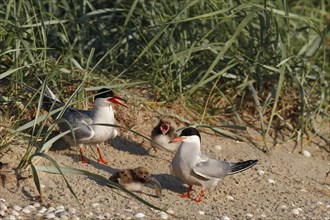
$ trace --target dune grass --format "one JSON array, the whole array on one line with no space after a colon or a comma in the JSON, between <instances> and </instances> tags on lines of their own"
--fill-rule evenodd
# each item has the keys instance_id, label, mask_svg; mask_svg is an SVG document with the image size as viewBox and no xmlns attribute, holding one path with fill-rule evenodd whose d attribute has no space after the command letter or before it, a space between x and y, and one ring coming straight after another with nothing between
<instances>
[{"instance_id":1,"label":"dune grass","mask_svg":"<svg viewBox=\"0 0 330 220\"><path fill-rule=\"evenodd\" d=\"M320 135L319 130L322 126L318 119L323 118L329 119L330 70L329 59L330 55L329 4L326 0L314 1L301 0L297 1L205 1L105 1L56 1L11 0L0 2L0 58L1 112L3 120L10 121L10 125L3 125L2 129L0 150L4 149L13 138L28 136L30 141L26 156L19 167L24 167L34 153L44 153L51 145L43 148L37 144L47 143L42 130L49 115L41 116L42 95L32 94L21 83L34 87L38 76L45 79L61 98L66 99L68 104L86 108L87 98L86 91L94 90L103 85L118 89L136 85L143 86L153 91L156 101L170 102L182 97L186 104L201 114L201 120L194 123L212 129L217 133L224 135L223 129L206 125L211 118L218 118L224 115L233 117L239 126L246 126L246 113L259 121L259 130L264 142L262 147L265 151L270 150L267 139L272 138L276 143L278 133L285 133L287 137L296 140L303 147L305 135ZM17 128L30 121L32 132L28 133ZM322 137L328 142L328 137Z\"/></svg>"}]
</instances>

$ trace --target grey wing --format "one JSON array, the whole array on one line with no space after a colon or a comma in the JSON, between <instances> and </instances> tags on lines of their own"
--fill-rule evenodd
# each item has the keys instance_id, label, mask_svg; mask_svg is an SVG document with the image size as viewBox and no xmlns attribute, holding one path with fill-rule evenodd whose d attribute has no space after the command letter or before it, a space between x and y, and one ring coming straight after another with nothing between
<instances>
[{"instance_id":1,"label":"grey wing","mask_svg":"<svg viewBox=\"0 0 330 220\"><path fill-rule=\"evenodd\" d=\"M225 161L221 161L210 158L205 159L204 157L204 160L196 164L196 165L193 169L194 172L198 175L208 179L215 178L221 178L229 174L231 169L230 168L230 163L229 163Z\"/></svg>"},{"instance_id":2,"label":"grey wing","mask_svg":"<svg viewBox=\"0 0 330 220\"><path fill-rule=\"evenodd\" d=\"M76 140L86 140L92 138L94 135L94 131L92 127L91 128L91 124L93 124L93 120L92 119L89 111L86 111L69 109L63 114L62 118L66 119L71 125L74 128L78 128L78 129L74 131ZM65 131L70 129L69 125L68 124L63 122L63 123L58 124L61 131Z\"/></svg>"}]
</instances>

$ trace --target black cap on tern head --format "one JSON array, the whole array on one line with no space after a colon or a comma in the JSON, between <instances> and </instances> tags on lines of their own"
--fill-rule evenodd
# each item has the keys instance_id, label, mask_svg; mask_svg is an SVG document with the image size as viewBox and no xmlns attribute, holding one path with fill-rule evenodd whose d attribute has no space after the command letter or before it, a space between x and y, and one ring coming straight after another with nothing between
<instances>
[{"instance_id":1,"label":"black cap on tern head","mask_svg":"<svg viewBox=\"0 0 330 220\"><path fill-rule=\"evenodd\" d=\"M95 99L100 98L106 98L113 97L114 95L113 91L109 89L105 88L103 88L98 91L96 97L95 95Z\"/></svg>"},{"instance_id":2,"label":"black cap on tern head","mask_svg":"<svg viewBox=\"0 0 330 220\"><path fill-rule=\"evenodd\" d=\"M188 136L197 135L200 139L201 141L201 136L199 132L196 128L192 127L187 127L189 128L185 128L184 131L183 129L180 135L181 136Z\"/></svg>"}]
</instances>

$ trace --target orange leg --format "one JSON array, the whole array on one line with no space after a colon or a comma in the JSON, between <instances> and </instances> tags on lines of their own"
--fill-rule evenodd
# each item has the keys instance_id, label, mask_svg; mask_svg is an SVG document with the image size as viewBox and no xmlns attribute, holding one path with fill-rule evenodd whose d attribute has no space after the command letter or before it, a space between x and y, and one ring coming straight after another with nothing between
<instances>
[{"instance_id":1,"label":"orange leg","mask_svg":"<svg viewBox=\"0 0 330 220\"><path fill-rule=\"evenodd\" d=\"M203 191L205 190L201 190L200 195L198 200L192 200L197 203L198 203L202 201L202 198L205 192Z\"/></svg>"},{"instance_id":2,"label":"orange leg","mask_svg":"<svg viewBox=\"0 0 330 220\"><path fill-rule=\"evenodd\" d=\"M100 160L99 158L99 162L104 163L102 164L107 164L107 161L105 161L101 153L101 151L99 147L100 146L97 146L97 150L99 154Z\"/></svg>"},{"instance_id":3,"label":"orange leg","mask_svg":"<svg viewBox=\"0 0 330 220\"><path fill-rule=\"evenodd\" d=\"M82 146L80 146L80 152L81 158L82 162L81 160L82 164L86 164L87 162L87 161L84 157L82 151Z\"/></svg>"},{"instance_id":4,"label":"orange leg","mask_svg":"<svg viewBox=\"0 0 330 220\"><path fill-rule=\"evenodd\" d=\"M188 190L189 191L185 193L180 195L181 198L190 198L190 193L192 190L192 186L189 186Z\"/></svg>"}]
</instances>

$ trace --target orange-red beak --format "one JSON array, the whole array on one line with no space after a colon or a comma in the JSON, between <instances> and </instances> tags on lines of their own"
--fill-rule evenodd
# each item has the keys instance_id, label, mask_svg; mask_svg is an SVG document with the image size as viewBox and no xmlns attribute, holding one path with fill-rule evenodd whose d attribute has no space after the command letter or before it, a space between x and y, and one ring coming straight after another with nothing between
<instances>
[{"instance_id":1,"label":"orange-red beak","mask_svg":"<svg viewBox=\"0 0 330 220\"><path fill-rule=\"evenodd\" d=\"M184 137L181 136L177 137L171 140L169 143L174 143L181 142L186 138Z\"/></svg>"},{"instance_id":2,"label":"orange-red beak","mask_svg":"<svg viewBox=\"0 0 330 220\"><path fill-rule=\"evenodd\" d=\"M118 96L114 96L112 97L106 101L116 104L118 104L127 108L128 107L124 104L122 103L125 102L126 102L126 100Z\"/></svg>"}]
</instances>

